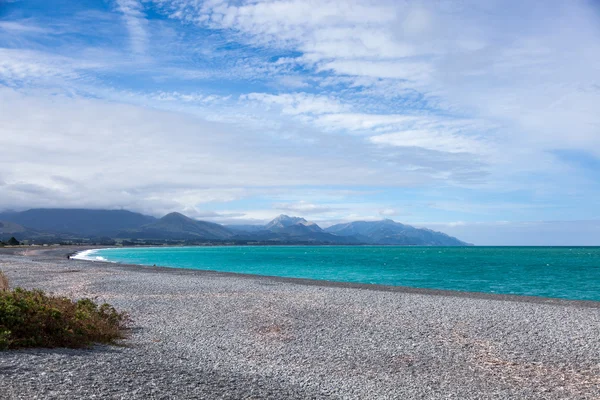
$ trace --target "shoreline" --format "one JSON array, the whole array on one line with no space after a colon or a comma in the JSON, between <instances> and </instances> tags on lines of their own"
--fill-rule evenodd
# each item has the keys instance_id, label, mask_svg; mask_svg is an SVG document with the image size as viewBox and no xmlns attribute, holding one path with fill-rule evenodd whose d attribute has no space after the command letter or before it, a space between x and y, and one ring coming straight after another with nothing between
<instances>
[{"instance_id":1,"label":"shoreline","mask_svg":"<svg viewBox=\"0 0 600 400\"><path fill-rule=\"evenodd\" d=\"M284 278L66 259L68 252L81 248L0 249L0 269L4 270L14 287L36 288L75 298L90 297L130 313L134 322L130 337L120 346L96 346L91 349L32 349L0 352L0 391L9 399L49 398L62 399L82 398L135 399L157 398L372 399L427 399L458 398L467 400L524 398L556 400L565 398L594 399L600 397L600 307L571 301L480 294Z\"/></svg>"},{"instance_id":2,"label":"shoreline","mask_svg":"<svg viewBox=\"0 0 600 400\"><path fill-rule=\"evenodd\" d=\"M71 252L65 255L70 259L94 263L104 263L127 268L148 269L161 273L167 273L171 270L182 272L196 272L201 275L205 274L217 276L229 276L249 279L256 278L267 279L277 282L314 286L346 288L377 291L439 296L459 297L505 301L528 302L542 304L555 304L579 307L600 308L600 301L588 300L578 300L537 296L533 296L509 294L501 294L441 289L424 288L405 286L401 286L325 280L255 274L198 269L192 269L159 265L130 264L105 260L94 260L82 258L73 258L73 256L91 250L99 250L112 247L102 247L84 248L79 251Z\"/></svg>"}]
</instances>

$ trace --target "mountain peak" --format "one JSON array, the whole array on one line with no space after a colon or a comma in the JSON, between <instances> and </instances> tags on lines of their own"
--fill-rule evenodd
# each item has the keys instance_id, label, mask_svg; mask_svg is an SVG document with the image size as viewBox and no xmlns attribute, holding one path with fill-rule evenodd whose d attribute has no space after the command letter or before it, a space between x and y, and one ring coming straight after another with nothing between
<instances>
[{"instance_id":1,"label":"mountain peak","mask_svg":"<svg viewBox=\"0 0 600 400\"><path fill-rule=\"evenodd\" d=\"M223 226L215 223L193 219L178 212L173 212L166 215L153 223L145 225L138 229L127 232L122 232L122 237L139 238L180 238L225 239L233 236L233 233Z\"/></svg>"},{"instance_id":2,"label":"mountain peak","mask_svg":"<svg viewBox=\"0 0 600 400\"><path fill-rule=\"evenodd\" d=\"M299 222L303 221L306 222L306 220L304 218L300 217L291 217L287 215L283 214L281 214L272 221L279 221L283 222L283 221L296 223Z\"/></svg>"},{"instance_id":3,"label":"mountain peak","mask_svg":"<svg viewBox=\"0 0 600 400\"><path fill-rule=\"evenodd\" d=\"M322 230L316 223L310 222L303 218L299 217L292 217L282 214L281 214L266 225L264 229L276 232L281 232L286 230L293 229L297 230L301 228L302 229L315 232Z\"/></svg>"},{"instance_id":4,"label":"mountain peak","mask_svg":"<svg viewBox=\"0 0 600 400\"><path fill-rule=\"evenodd\" d=\"M161 220L187 220L192 219L178 212L172 212L162 217Z\"/></svg>"},{"instance_id":5,"label":"mountain peak","mask_svg":"<svg viewBox=\"0 0 600 400\"><path fill-rule=\"evenodd\" d=\"M270 230L273 228L285 228L299 223L306 222L305 218L295 217L291 217L287 215L281 214L266 225L266 230Z\"/></svg>"},{"instance_id":6,"label":"mountain peak","mask_svg":"<svg viewBox=\"0 0 600 400\"><path fill-rule=\"evenodd\" d=\"M384 225L386 225L405 226L405 225L399 222L397 222L391 219L390 219L387 218L380 221L379 222Z\"/></svg>"}]
</instances>

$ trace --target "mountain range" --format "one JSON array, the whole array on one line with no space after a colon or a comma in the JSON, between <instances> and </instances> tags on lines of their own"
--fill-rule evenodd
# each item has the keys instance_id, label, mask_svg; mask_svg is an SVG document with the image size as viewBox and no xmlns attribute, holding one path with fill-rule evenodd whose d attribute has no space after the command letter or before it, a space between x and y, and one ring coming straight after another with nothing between
<instances>
[{"instance_id":1,"label":"mountain range","mask_svg":"<svg viewBox=\"0 0 600 400\"><path fill-rule=\"evenodd\" d=\"M102 210L80 209L31 209L23 212L8 212L0 213L0 221L12 222L36 231L79 235L84 237L99 236L112 236L123 230L136 228L154 222L157 218L125 210Z\"/></svg>"},{"instance_id":2,"label":"mountain range","mask_svg":"<svg viewBox=\"0 0 600 400\"><path fill-rule=\"evenodd\" d=\"M366 244L377 245L421 245L464 246L469 244L443 233L421 228L417 228L387 219L380 221L358 221L334 225L324 229L318 225L303 218L281 215L264 225L225 225L192 219L180 213L173 212L159 219L138 213L124 210L50 209L33 209L21 212L8 212L0 213L0 240L5 240L11 236L15 236L20 240L42 241L105 238L132 241L173 242L182 241L188 243L208 242L246 244Z\"/></svg>"}]
</instances>

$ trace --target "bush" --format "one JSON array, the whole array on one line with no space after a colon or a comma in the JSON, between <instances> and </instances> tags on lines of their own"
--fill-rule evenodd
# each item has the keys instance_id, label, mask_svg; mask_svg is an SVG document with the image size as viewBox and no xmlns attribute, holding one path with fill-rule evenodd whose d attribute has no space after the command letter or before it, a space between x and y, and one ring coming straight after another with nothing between
<instances>
[{"instance_id":1,"label":"bush","mask_svg":"<svg viewBox=\"0 0 600 400\"><path fill-rule=\"evenodd\" d=\"M20 245L20 243L15 237L11 237L8 241L7 244L11 246L16 246Z\"/></svg>"},{"instance_id":2,"label":"bush","mask_svg":"<svg viewBox=\"0 0 600 400\"><path fill-rule=\"evenodd\" d=\"M0 291L0 349L11 349L31 347L63 347L78 348L87 347L95 343L113 344L115 340L125 338L129 316L125 313L119 313L111 306L107 304L98 305L89 298L74 301L68 298L49 295L40 290L27 290L20 288Z\"/></svg>"}]
</instances>

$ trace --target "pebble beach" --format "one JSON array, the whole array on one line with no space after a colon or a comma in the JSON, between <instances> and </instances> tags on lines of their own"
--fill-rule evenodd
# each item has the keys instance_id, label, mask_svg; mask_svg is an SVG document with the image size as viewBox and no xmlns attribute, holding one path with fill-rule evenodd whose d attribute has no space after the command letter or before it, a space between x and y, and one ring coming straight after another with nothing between
<instances>
[{"instance_id":1,"label":"pebble beach","mask_svg":"<svg viewBox=\"0 0 600 400\"><path fill-rule=\"evenodd\" d=\"M0 352L0 399L14 399L336 399L600 399L600 302L589 302L423 290L321 282L155 267L146 267L68 259L74 248L0 249L0 268L9 278L13 287L37 288L75 298L90 297L128 312L133 320L129 337L117 346L98 346L82 350L58 349L33 349Z\"/></svg>"}]
</instances>

